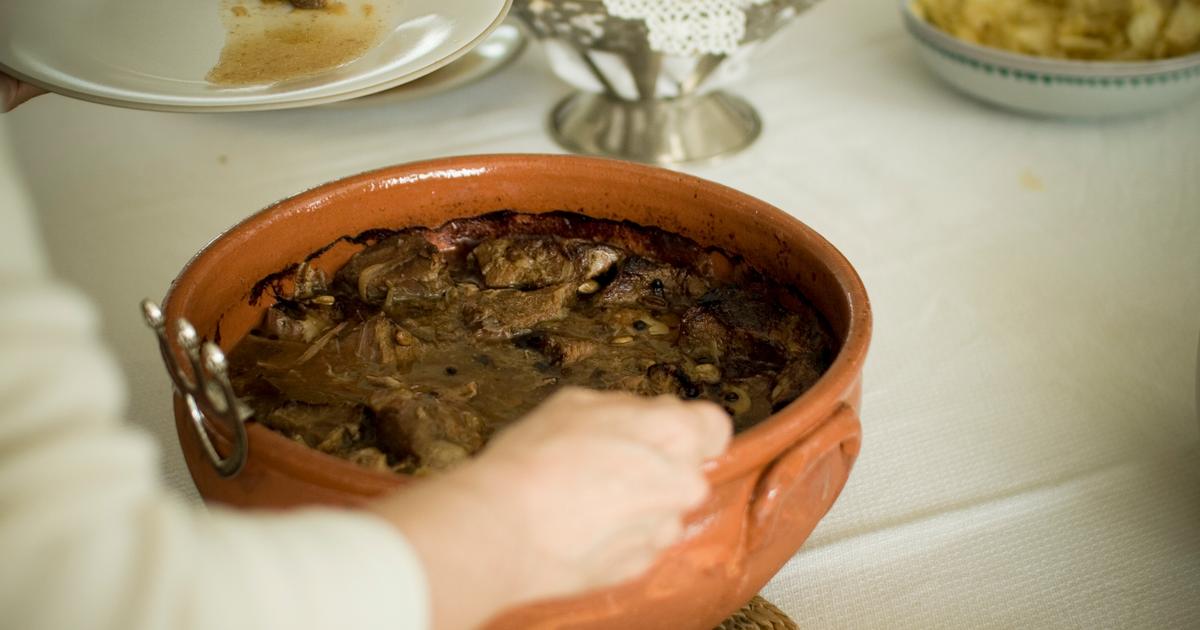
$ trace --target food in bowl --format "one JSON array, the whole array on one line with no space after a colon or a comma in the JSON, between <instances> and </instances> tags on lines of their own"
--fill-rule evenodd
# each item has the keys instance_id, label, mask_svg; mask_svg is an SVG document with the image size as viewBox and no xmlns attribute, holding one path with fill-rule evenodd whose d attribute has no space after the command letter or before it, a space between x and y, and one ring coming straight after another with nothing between
<instances>
[{"instance_id":1,"label":"food in bowl","mask_svg":"<svg viewBox=\"0 0 1200 630\"><path fill-rule=\"evenodd\" d=\"M241 340L230 356L234 385L262 424L310 447L379 470L418 475L451 467L481 449L492 433L519 418L560 387L571 385L715 401L731 415L737 430L747 429L802 395L829 366L836 349L832 333L803 296L757 271L737 256L655 228L561 212L534 215L505 212L449 222L436 229L373 230L359 240L371 243L330 276L304 263L265 281L261 288L272 291L277 302L268 309L259 327Z\"/></svg>"},{"instance_id":2,"label":"food in bowl","mask_svg":"<svg viewBox=\"0 0 1200 630\"><path fill-rule=\"evenodd\" d=\"M1126 60L1064 59L1017 53L955 36L921 16L918 1L900 0L904 22L917 45L919 55L935 74L966 94L1009 109L1042 116L1092 118L1146 114L1182 103L1200 94L1200 52L1170 58L1144 61Z\"/></svg>"},{"instance_id":3,"label":"food in bowl","mask_svg":"<svg viewBox=\"0 0 1200 630\"><path fill-rule=\"evenodd\" d=\"M913 9L918 15L948 34L969 42L1029 55L1054 58L1107 61L1150 60L1181 56L1200 51L1200 0L913 0Z\"/></svg>"},{"instance_id":4,"label":"food in bowl","mask_svg":"<svg viewBox=\"0 0 1200 630\"><path fill-rule=\"evenodd\" d=\"M743 193L680 173L626 162L560 155L460 156L396 166L339 180L298 194L246 219L206 246L180 273L163 301L165 319L187 318L201 337L215 341L228 355L253 328L260 327L275 295L288 295L294 272L278 273L301 260L333 277L361 247L356 237L380 226L410 228L442 226L449 221L509 209L532 214L579 208L591 218L655 227L743 257L749 265L805 296L834 335L838 352L821 378L798 399L734 438L724 454L703 464L712 488L708 501L685 518L685 540L669 549L642 576L626 584L577 597L526 606L506 612L486 625L488 630L570 627L574 630L633 628L712 629L751 598L794 554L840 494L860 450L862 430L858 419L873 318L866 290L851 264L822 236L779 209ZM258 422L246 423L245 439L219 418L200 421L181 394L174 394L174 417L182 452L199 491L206 501L252 508L284 508L315 505L360 506L373 498L420 481L404 475L372 470L294 442ZM212 456L233 453L240 442L247 451L243 468L235 474L223 474ZM620 245L639 255L652 253L633 240Z\"/></svg>"}]
</instances>

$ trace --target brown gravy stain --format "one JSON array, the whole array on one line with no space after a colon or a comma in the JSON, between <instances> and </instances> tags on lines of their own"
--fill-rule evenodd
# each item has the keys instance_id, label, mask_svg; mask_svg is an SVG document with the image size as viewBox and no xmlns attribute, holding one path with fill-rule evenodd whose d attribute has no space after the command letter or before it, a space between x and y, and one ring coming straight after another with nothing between
<instances>
[{"instance_id":1,"label":"brown gravy stain","mask_svg":"<svg viewBox=\"0 0 1200 630\"><path fill-rule=\"evenodd\" d=\"M267 84L314 75L334 69L360 58L378 42L383 30L381 21L364 7L362 15L350 12L344 2L331 3L325 10L296 10L277 0L224 0L221 14L226 30L226 40L217 63L205 78L214 84L232 86Z\"/></svg>"}]
</instances>

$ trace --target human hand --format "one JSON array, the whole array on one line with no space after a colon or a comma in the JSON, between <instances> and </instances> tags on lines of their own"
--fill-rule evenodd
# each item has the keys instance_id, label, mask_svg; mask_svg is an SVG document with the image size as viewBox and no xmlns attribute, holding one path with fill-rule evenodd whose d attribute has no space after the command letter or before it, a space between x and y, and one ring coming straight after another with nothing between
<instances>
[{"instance_id":1,"label":"human hand","mask_svg":"<svg viewBox=\"0 0 1200 630\"><path fill-rule=\"evenodd\" d=\"M717 406L706 403L688 403L666 396L650 399L631 395L572 389L560 393L496 439L480 459L478 470L486 468L491 492L505 492L505 509L514 526L529 533L527 553L535 558L533 596L543 596L615 583L639 575L652 564L659 552L677 541L682 533L682 515L706 499L710 487L699 466L704 460L724 452L732 433L729 418ZM495 487L497 474L506 487Z\"/></svg>"},{"instance_id":2,"label":"human hand","mask_svg":"<svg viewBox=\"0 0 1200 630\"><path fill-rule=\"evenodd\" d=\"M45 93L45 91L30 84L21 82L7 75L0 73L0 112L7 112L35 96Z\"/></svg>"},{"instance_id":3,"label":"human hand","mask_svg":"<svg viewBox=\"0 0 1200 630\"><path fill-rule=\"evenodd\" d=\"M710 491L700 463L723 452L731 438L731 421L717 406L704 402L684 402L670 397L648 398L567 388L497 437L475 461L381 501L372 508L399 527L424 561L433 601L435 625L440 628L469 628L502 608L521 602L566 595L617 583L643 573L664 549L681 538L683 515L703 501ZM479 608L472 614L466 601Z\"/></svg>"}]
</instances>

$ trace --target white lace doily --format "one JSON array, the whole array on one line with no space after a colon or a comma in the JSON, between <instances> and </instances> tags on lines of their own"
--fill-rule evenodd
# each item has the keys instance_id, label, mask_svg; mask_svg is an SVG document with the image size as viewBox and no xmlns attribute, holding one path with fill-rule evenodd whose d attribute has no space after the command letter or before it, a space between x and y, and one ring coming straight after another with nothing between
<instances>
[{"instance_id":1,"label":"white lace doily","mask_svg":"<svg viewBox=\"0 0 1200 630\"><path fill-rule=\"evenodd\" d=\"M773 0L525 0L528 11L536 16L551 13L559 13L568 17L565 24L555 24L552 28L575 28L587 37L598 39L604 35L604 20L611 18L639 21L645 25L650 49L664 54L687 57L708 54L733 54L743 42L747 28L747 9L753 6L767 4ZM786 6L782 11L781 19L788 19L797 13L797 6ZM812 4L816 0L811 0L797 5Z\"/></svg>"},{"instance_id":2,"label":"white lace doily","mask_svg":"<svg viewBox=\"0 0 1200 630\"><path fill-rule=\"evenodd\" d=\"M730 54L737 50L746 30L746 9L753 5L765 4L769 0L602 0L610 16L644 21L647 27L649 44L653 50L669 55Z\"/></svg>"},{"instance_id":3,"label":"white lace doily","mask_svg":"<svg viewBox=\"0 0 1200 630\"><path fill-rule=\"evenodd\" d=\"M621 99L672 98L708 92L740 76L753 49L791 19L815 4L818 0L514 0L514 12L541 39L554 72L579 89L592 92L606 92Z\"/></svg>"}]
</instances>

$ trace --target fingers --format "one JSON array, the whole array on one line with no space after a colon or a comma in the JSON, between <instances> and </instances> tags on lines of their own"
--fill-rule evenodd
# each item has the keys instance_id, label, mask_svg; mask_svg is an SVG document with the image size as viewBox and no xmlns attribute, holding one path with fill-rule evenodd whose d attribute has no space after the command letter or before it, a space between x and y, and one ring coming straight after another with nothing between
<instances>
[{"instance_id":1,"label":"fingers","mask_svg":"<svg viewBox=\"0 0 1200 630\"><path fill-rule=\"evenodd\" d=\"M668 517L660 524L658 529L651 541L651 546L657 550L663 550L675 544L682 538L684 531L682 520L677 517Z\"/></svg>"},{"instance_id":2,"label":"fingers","mask_svg":"<svg viewBox=\"0 0 1200 630\"><path fill-rule=\"evenodd\" d=\"M540 568L530 579L534 593L552 593L564 583L603 586L639 576L652 566L663 550L676 544L685 536L684 518L708 499L712 490L700 463L728 447L733 427L724 412L712 403L686 402L670 397L647 398L624 393L562 389L523 419L496 436L478 459L455 473L478 487L500 522L512 523L511 531L520 532Z\"/></svg>"},{"instance_id":3,"label":"fingers","mask_svg":"<svg viewBox=\"0 0 1200 630\"><path fill-rule=\"evenodd\" d=\"M609 477L614 486L611 490L617 494L612 500L621 502L623 509L635 512L653 512L668 510L675 514L695 508L707 498L711 489L707 478L697 464L678 461L668 456L661 450L652 445L622 438L607 438L599 437L591 440L589 455L622 467L622 475Z\"/></svg>"},{"instance_id":4,"label":"fingers","mask_svg":"<svg viewBox=\"0 0 1200 630\"><path fill-rule=\"evenodd\" d=\"M647 493L650 504L680 511L692 509L701 504L709 495L711 488L706 477L695 464L687 464L679 462L667 462L666 470L659 474L661 489L656 493Z\"/></svg>"},{"instance_id":5,"label":"fingers","mask_svg":"<svg viewBox=\"0 0 1200 630\"><path fill-rule=\"evenodd\" d=\"M608 428L630 439L652 445L674 460L694 466L723 452L727 447L732 435L732 424L727 415L713 403L698 401L684 402L669 396L648 399L629 395L592 401L604 411L602 420Z\"/></svg>"},{"instance_id":6,"label":"fingers","mask_svg":"<svg viewBox=\"0 0 1200 630\"><path fill-rule=\"evenodd\" d=\"M627 529L605 547L602 557L595 557L590 561L596 563L598 580L602 584L616 583L635 578L643 574L652 567L662 552L679 542L683 538L684 528L682 520L676 515L668 513L660 513L650 517Z\"/></svg>"},{"instance_id":7,"label":"fingers","mask_svg":"<svg viewBox=\"0 0 1200 630\"><path fill-rule=\"evenodd\" d=\"M608 571L604 579L599 581L598 586L605 586L619 583L639 577L648 571L654 564L656 556L644 553L630 553L618 559L614 559L611 563L612 567Z\"/></svg>"},{"instance_id":8,"label":"fingers","mask_svg":"<svg viewBox=\"0 0 1200 630\"><path fill-rule=\"evenodd\" d=\"M693 401L686 404L694 416L696 432L698 436L698 451L702 459L707 459L718 456L727 449L732 438L733 428L731 419L720 407L713 403L706 401Z\"/></svg>"},{"instance_id":9,"label":"fingers","mask_svg":"<svg viewBox=\"0 0 1200 630\"><path fill-rule=\"evenodd\" d=\"M0 74L0 112L7 112L37 95L45 93L45 91L32 85L18 81L4 74Z\"/></svg>"},{"instance_id":10,"label":"fingers","mask_svg":"<svg viewBox=\"0 0 1200 630\"><path fill-rule=\"evenodd\" d=\"M626 497L626 501L638 497L682 510L695 507L708 496L709 486L700 466L704 461L721 453L728 447L732 433L732 422L718 406L707 402L684 402L670 396L648 398L626 393L602 392L566 387L552 397L526 420L493 440L490 451L501 457L534 458L545 463L548 458L582 463L590 461L621 462L620 467L631 477L642 487Z\"/></svg>"}]
</instances>

